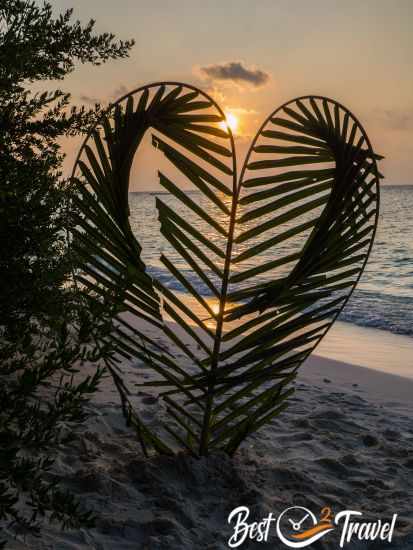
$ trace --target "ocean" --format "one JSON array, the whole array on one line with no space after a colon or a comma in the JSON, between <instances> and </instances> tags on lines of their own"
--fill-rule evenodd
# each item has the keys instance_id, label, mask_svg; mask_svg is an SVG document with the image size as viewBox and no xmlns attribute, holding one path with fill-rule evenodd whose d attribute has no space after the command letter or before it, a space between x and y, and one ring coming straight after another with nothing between
<instances>
[{"instance_id":1,"label":"ocean","mask_svg":"<svg viewBox=\"0 0 413 550\"><path fill-rule=\"evenodd\" d=\"M341 320L362 326L377 328L394 333L413 337L413 186L382 186L379 224L373 249L368 264L356 289L340 316ZM159 259L160 253L164 252L185 272L185 276L195 285L202 294L208 295L208 290L200 285L197 277L160 234L155 199L157 195L182 212L182 206L173 197L160 193L130 193L131 226L133 231L143 248L142 255L150 273L158 278L169 287L180 291L184 290L171 276ZM206 231L194 214L192 221L188 218L188 212L185 208L186 219ZM202 196L195 192L190 195L194 198L202 202ZM259 276L263 281L268 280L268 274ZM258 256L259 261L264 261L266 257Z\"/></svg>"}]
</instances>

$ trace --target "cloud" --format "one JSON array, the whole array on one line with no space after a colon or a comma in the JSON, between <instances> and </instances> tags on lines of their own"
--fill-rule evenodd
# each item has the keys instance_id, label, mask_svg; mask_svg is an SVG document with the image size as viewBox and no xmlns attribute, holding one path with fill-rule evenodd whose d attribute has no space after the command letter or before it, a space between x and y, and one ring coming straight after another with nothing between
<instances>
[{"instance_id":1,"label":"cloud","mask_svg":"<svg viewBox=\"0 0 413 550\"><path fill-rule=\"evenodd\" d=\"M240 61L233 61L224 63L208 65L199 68L201 75L205 78L210 78L211 80L228 81L239 83L246 83L256 87L264 86L268 81L270 77L269 73L256 68L251 68L247 67Z\"/></svg>"},{"instance_id":2,"label":"cloud","mask_svg":"<svg viewBox=\"0 0 413 550\"><path fill-rule=\"evenodd\" d=\"M233 107L229 106L228 109L228 111L230 111L234 113L235 114L245 116L255 115L259 113L256 110L252 109L246 109L242 107Z\"/></svg>"},{"instance_id":3,"label":"cloud","mask_svg":"<svg viewBox=\"0 0 413 550\"><path fill-rule=\"evenodd\" d=\"M116 100L125 95L130 91L134 88L131 88L130 90L123 84L122 84L117 88L116 88L112 94L112 97Z\"/></svg>"},{"instance_id":4,"label":"cloud","mask_svg":"<svg viewBox=\"0 0 413 550\"><path fill-rule=\"evenodd\" d=\"M97 97L93 97L86 95L81 95L80 98L81 101L88 104L94 105L97 103L102 103L102 101L101 99Z\"/></svg>"},{"instance_id":5,"label":"cloud","mask_svg":"<svg viewBox=\"0 0 413 550\"><path fill-rule=\"evenodd\" d=\"M114 92L109 93L106 98L98 97L90 95L84 94L79 96L80 100L84 103L92 105L98 103L102 105L106 105L112 101L116 101L117 100L128 93L128 91L132 90L133 88L128 89L124 84L120 84L117 88L112 91Z\"/></svg>"},{"instance_id":6,"label":"cloud","mask_svg":"<svg viewBox=\"0 0 413 550\"><path fill-rule=\"evenodd\" d=\"M408 110L404 111L400 109L393 108L385 109L378 109L373 110L374 117L385 127L391 130L402 131L411 130L413 127L413 112Z\"/></svg>"}]
</instances>

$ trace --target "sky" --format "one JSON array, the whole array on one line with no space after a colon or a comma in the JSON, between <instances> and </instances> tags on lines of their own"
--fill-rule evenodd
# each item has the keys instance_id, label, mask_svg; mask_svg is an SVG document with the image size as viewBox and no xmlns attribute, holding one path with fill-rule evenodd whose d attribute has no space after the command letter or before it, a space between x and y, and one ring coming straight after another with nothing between
<instances>
[{"instance_id":1,"label":"sky","mask_svg":"<svg viewBox=\"0 0 413 550\"><path fill-rule=\"evenodd\" d=\"M277 107L289 99L306 94L320 94L339 101L352 111L364 126L376 151L386 157L381 166L387 184L413 184L413 32L413 0L219 0L52 0L55 14L73 6L75 17L86 23L91 18L96 19L96 31L113 31L121 40L134 38L136 42L129 59L109 62L99 67L80 66L67 78L64 89L71 92L75 103L93 104L97 101L106 103L143 84L161 80L181 81L198 86L213 95L224 110L234 113L238 120L237 148L242 154L263 120ZM130 189L138 191L156 188L155 180L138 171ZM79 142L65 143L67 170L72 164Z\"/></svg>"}]
</instances>

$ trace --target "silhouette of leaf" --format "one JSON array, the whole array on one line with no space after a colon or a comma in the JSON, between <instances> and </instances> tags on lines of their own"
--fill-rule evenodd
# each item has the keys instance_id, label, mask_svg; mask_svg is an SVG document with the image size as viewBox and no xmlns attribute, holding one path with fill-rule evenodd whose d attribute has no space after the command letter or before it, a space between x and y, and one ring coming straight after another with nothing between
<instances>
[{"instance_id":1,"label":"silhouette of leaf","mask_svg":"<svg viewBox=\"0 0 413 550\"><path fill-rule=\"evenodd\" d=\"M195 455L201 455L222 448L232 455L246 437L283 411L288 403L298 369L332 325L356 286L367 260L375 234L379 202L377 161L383 157L374 153L364 129L349 111L333 100L316 96L302 97L284 104L268 117L253 140L238 178L233 137L221 109L212 99L196 88L174 82L142 87L110 107L86 139L76 162L73 176L78 182L79 225L72 231L73 245L84 259L83 271L75 275L81 290L103 296L118 294L123 306L113 338L120 355L109 366L130 423L134 425L145 453L152 447L156 452L170 453L176 444ZM161 233L170 246L159 257L171 280L186 291L185 298L148 273L141 256L142 248L130 228L128 194L131 162L146 132L152 135L152 145L166 158L169 168L158 172L159 182L167 194L155 199ZM123 360L139 359L155 376L140 385L156 389L170 416L157 435L147 427L128 401L126 385L120 373ZM172 347L185 355L186 362L177 359ZM197 195L187 191L192 185Z\"/></svg>"}]
</instances>

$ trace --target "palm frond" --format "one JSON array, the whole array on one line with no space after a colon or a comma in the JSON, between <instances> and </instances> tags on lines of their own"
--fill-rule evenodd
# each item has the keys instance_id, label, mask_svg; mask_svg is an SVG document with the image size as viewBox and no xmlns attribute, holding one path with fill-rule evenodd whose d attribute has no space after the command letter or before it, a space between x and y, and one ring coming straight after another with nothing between
<instances>
[{"instance_id":1,"label":"palm frond","mask_svg":"<svg viewBox=\"0 0 413 550\"><path fill-rule=\"evenodd\" d=\"M198 456L219 448L233 454L245 438L286 408L298 369L328 331L356 287L370 252L377 223L380 173L377 168L378 155L374 153L367 136L357 119L339 103L319 96L302 97L285 104L267 118L252 143L238 178L234 140L223 113L213 99L194 87L176 83L162 83L142 87L111 107L87 138L79 154L73 176L79 183L78 205L80 210L77 227L73 232L73 245L85 260L77 278L82 291L113 295L117 288L123 307L112 336L121 359L138 359L153 370L154 378L142 385L155 387L164 401L171 421L156 434L147 428L126 399L127 390L117 364L115 382L129 421L133 423L146 453L148 448L167 453L177 444ZM131 167L136 151L148 131L154 147L165 156L169 169L158 170L159 184L168 193L155 199L161 234L169 245L159 258L169 276L187 295L175 292L149 273L142 259L142 249L130 226L128 196ZM187 356L185 365L154 338L154 330L163 335L165 343Z\"/></svg>"}]
</instances>

